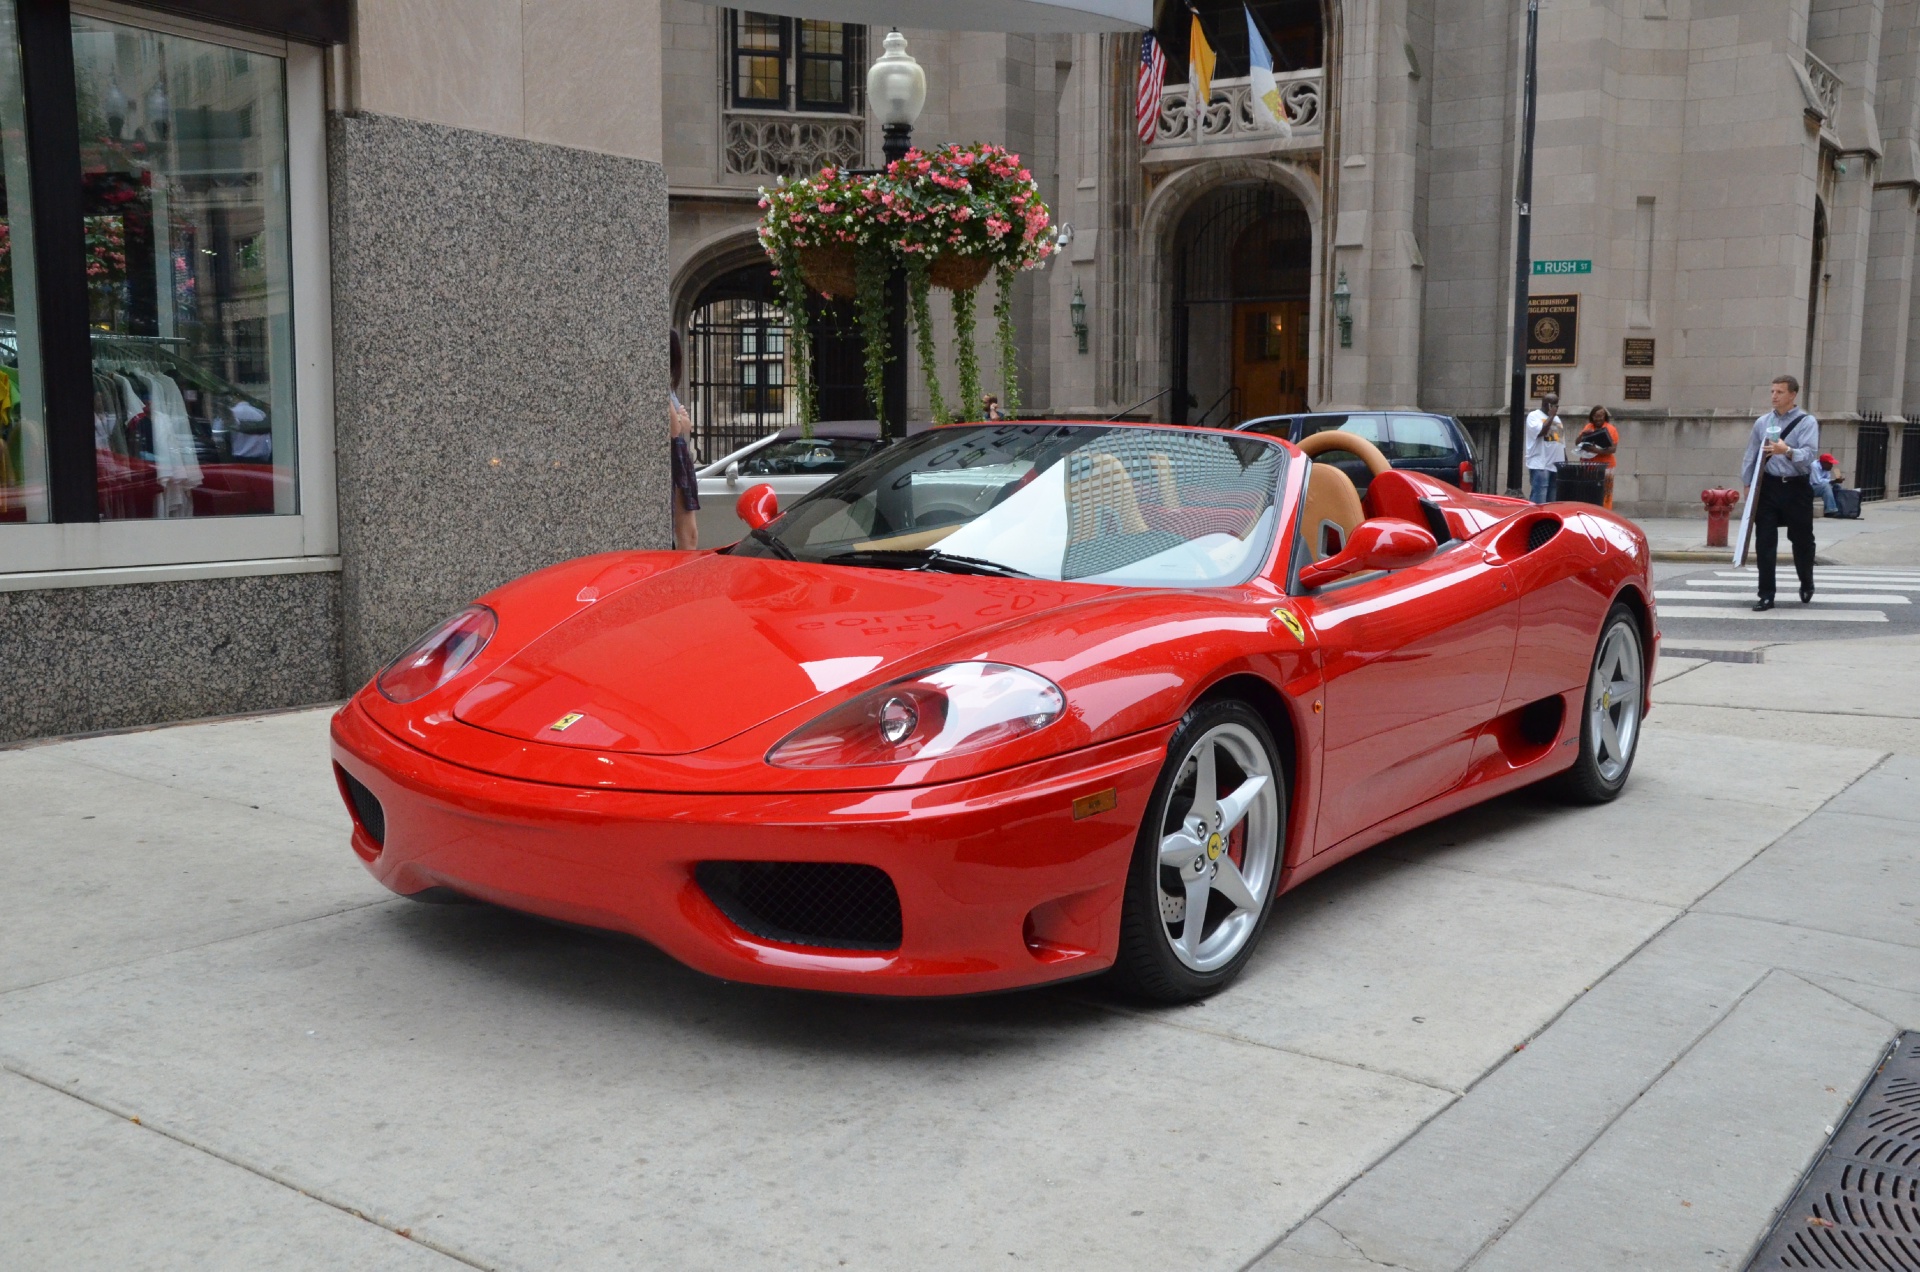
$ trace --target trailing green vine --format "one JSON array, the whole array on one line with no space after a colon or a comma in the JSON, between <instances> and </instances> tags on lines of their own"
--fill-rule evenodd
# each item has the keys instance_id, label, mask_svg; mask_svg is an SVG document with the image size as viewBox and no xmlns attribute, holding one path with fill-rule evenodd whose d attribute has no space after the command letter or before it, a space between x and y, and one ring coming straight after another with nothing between
<instances>
[{"instance_id":1,"label":"trailing green vine","mask_svg":"<svg viewBox=\"0 0 1920 1272\"><path fill-rule=\"evenodd\" d=\"M935 424L950 422L940 382L936 348L933 335L927 262L923 256L912 256L908 262L908 285L912 320L915 330L917 350L927 391L930 415Z\"/></svg>"},{"instance_id":2,"label":"trailing green vine","mask_svg":"<svg viewBox=\"0 0 1920 1272\"><path fill-rule=\"evenodd\" d=\"M783 307L789 322L789 352L798 399L798 410L803 438L812 439L812 426L818 417L816 385L811 370L811 336L808 318L809 288L799 268L796 253L789 248L778 257L775 273Z\"/></svg>"},{"instance_id":3,"label":"trailing green vine","mask_svg":"<svg viewBox=\"0 0 1920 1272\"><path fill-rule=\"evenodd\" d=\"M887 364L891 352L888 327L887 294L889 262L885 256L866 252L860 256L857 263L855 302L858 324L862 334L864 354L865 390L876 419L886 423L885 391Z\"/></svg>"},{"instance_id":4,"label":"trailing green vine","mask_svg":"<svg viewBox=\"0 0 1920 1272\"><path fill-rule=\"evenodd\" d=\"M959 408L957 418L963 421L978 420L981 413L981 391L976 339L977 290L955 291L951 295L958 374Z\"/></svg>"},{"instance_id":5,"label":"trailing green vine","mask_svg":"<svg viewBox=\"0 0 1920 1272\"><path fill-rule=\"evenodd\" d=\"M1010 420L1016 417L1019 404L1016 333L1013 315L1013 292L1016 269L1003 261L996 268L998 290L994 310L996 318L1002 381L1001 406Z\"/></svg>"}]
</instances>

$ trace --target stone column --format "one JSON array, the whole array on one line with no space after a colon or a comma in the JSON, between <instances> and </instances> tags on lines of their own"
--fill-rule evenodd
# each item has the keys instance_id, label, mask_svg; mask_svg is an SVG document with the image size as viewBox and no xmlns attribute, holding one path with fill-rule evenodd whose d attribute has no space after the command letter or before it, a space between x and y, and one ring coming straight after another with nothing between
<instances>
[{"instance_id":1,"label":"stone column","mask_svg":"<svg viewBox=\"0 0 1920 1272\"><path fill-rule=\"evenodd\" d=\"M434 622L475 596L532 569L589 552L668 545L666 186L661 161L658 1L542 0L471 14L428 0L360 7L342 98L330 123L338 477L346 681L355 686Z\"/></svg>"}]
</instances>

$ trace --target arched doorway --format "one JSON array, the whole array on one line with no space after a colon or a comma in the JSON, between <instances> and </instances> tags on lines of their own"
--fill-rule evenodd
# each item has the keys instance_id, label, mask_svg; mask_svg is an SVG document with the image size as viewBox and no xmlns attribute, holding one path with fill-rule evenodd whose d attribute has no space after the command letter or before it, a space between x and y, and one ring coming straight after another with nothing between
<instances>
[{"instance_id":1,"label":"arched doorway","mask_svg":"<svg viewBox=\"0 0 1920 1272\"><path fill-rule=\"evenodd\" d=\"M736 268L711 280L694 299L687 325L686 404L693 419L695 452L705 461L714 460L772 431L798 423L799 410L790 345L791 325L781 304L770 264L762 262ZM809 306L819 413L823 420L874 419L866 401L861 345L849 302L828 302L816 296Z\"/></svg>"},{"instance_id":2,"label":"arched doorway","mask_svg":"<svg viewBox=\"0 0 1920 1272\"><path fill-rule=\"evenodd\" d=\"M1227 426L1260 416L1306 410L1307 401L1312 250L1312 231L1306 208L1288 192L1270 184L1247 183L1223 186L1202 197L1182 218L1175 236L1172 330L1173 420L1184 423Z\"/></svg>"}]
</instances>

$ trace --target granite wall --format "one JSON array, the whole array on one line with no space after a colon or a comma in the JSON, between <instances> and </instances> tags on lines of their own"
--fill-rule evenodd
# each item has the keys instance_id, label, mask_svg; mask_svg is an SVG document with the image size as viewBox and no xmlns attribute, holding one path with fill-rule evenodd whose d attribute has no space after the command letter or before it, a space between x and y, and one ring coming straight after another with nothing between
<instances>
[{"instance_id":1,"label":"granite wall","mask_svg":"<svg viewBox=\"0 0 1920 1272\"><path fill-rule=\"evenodd\" d=\"M141 584L0 592L0 645L15 673L0 700L0 743L33 737L70 734L329 701L343 696L339 665L339 575L331 573L302 573Z\"/></svg>"},{"instance_id":2,"label":"granite wall","mask_svg":"<svg viewBox=\"0 0 1920 1272\"><path fill-rule=\"evenodd\" d=\"M658 163L362 112L332 117L330 139L336 406L344 680L356 686L436 621L481 592L530 570L578 555L611 549L668 546L666 181Z\"/></svg>"}]
</instances>

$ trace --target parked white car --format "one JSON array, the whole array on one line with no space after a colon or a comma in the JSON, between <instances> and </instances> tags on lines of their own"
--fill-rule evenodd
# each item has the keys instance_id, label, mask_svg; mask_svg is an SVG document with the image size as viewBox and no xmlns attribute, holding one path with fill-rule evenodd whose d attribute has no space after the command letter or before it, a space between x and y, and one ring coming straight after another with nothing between
<instances>
[{"instance_id":1,"label":"parked white car","mask_svg":"<svg viewBox=\"0 0 1920 1272\"><path fill-rule=\"evenodd\" d=\"M804 437L797 426L771 433L697 470L700 507L697 516L699 546L703 548L726 547L744 536L747 528L734 511L739 494L758 484L772 485L783 508L881 447L877 424L871 421L816 423L811 438Z\"/></svg>"}]
</instances>

